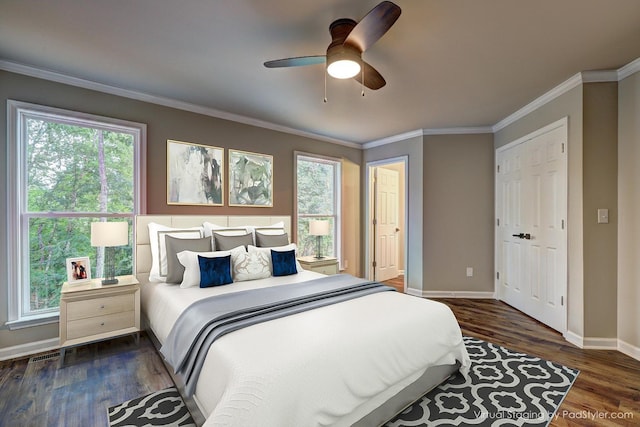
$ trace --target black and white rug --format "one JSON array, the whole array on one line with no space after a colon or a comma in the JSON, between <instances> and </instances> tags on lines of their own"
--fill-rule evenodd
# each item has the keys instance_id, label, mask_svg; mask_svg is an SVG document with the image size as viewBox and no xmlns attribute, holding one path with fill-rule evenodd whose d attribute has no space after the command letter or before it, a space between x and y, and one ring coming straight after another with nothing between
<instances>
[{"instance_id":1,"label":"black and white rug","mask_svg":"<svg viewBox=\"0 0 640 427\"><path fill-rule=\"evenodd\" d=\"M438 426L519 426L528 427L547 426L578 375L579 371L523 353L516 352L500 346L474 338L463 337L472 362L468 378L458 374L426 395L385 425L385 427ZM110 427L139 426L196 426L176 388L168 388L108 409Z\"/></svg>"},{"instance_id":2,"label":"black and white rug","mask_svg":"<svg viewBox=\"0 0 640 427\"><path fill-rule=\"evenodd\" d=\"M128 401L108 409L109 427L148 427L161 426L184 427L197 427L192 418L177 389L173 387L152 393L148 395Z\"/></svg>"},{"instance_id":3,"label":"black and white rug","mask_svg":"<svg viewBox=\"0 0 640 427\"><path fill-rule=\"evenodd\" d=\"M503 347L474 338L464 337L465 343L472 362L468 379L458 374L433 390L385 425L387 427L432 426L547 426L578 375L579 371L526 354L513 351Z\"/></svg>"}]
</instances>

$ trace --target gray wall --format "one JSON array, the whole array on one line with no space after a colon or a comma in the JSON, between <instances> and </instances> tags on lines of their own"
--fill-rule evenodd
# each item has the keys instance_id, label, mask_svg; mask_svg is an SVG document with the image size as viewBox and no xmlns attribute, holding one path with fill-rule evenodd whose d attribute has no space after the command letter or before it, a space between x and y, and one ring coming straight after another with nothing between
<instances>
[{"instance_id":1,"label":"gray wall","mask_svg":"<svg viewBox=\"0 0 640 427\"><path fill-rule=\"evenodd\" d=\"M620 81L618 89L619 112L618 133L618 245L618 304L617 327L619 340L626 345L635 347L636 352L640 345L640 165L640 73L636 73Z\"/></svg>"},{"instance_id":2,"label":"gray wall","mask_svg":"<svg viewBox=\"0 0 640 427\"><path fill-rule=\"evenodd\" d=\"M293 215L293 151L301 151L347 159L357 165L362 163L362 150L251 126L167 107L157 105L8 72L0 71L0 163L4 172L6 163L6 100L10 99L144 123L147 123L147 212L154 214L199 214L226 215L231 214L254 215ZM183 141L270 154L274 156L274 208L265 208L178 206L166 204L166 139L173 139ZM53 338L58 336L58 323L15 331L9 331L3 326L7 319L7 264L6 208L0 211L0 275L0 348ZM6 175L0 176L0 198L4 207L7 199Z\"/></svg>"},{"instance_id":3,"label":"gray wall","mask_svg":"<svg viewBox=\"0 0 640 427\"><path fill-rule=\"evenodd\" d=\"M618 144L618 114L617 83L590 83L583 85L583 153L584 212L584 323L585 337L610 338L617 338L617 241L618 219L617 210ZM609 208L609 224L597 224L597 208Z\"/></svg>"},{"instance_id":4,"label":"gray wall","mask_svg":"<svg viewBox=\"0 0 640 427\"><path fill-rule=\"evenodd\" d=\"M369 149L364 152L364 163L404 156L408 156L407 186L409 196L408 205L407 244L408 248L406 272L409 289L418 294L433 291L493 292L493 213L494 209L493 188L493 169L494 159L493 138L491 134L471 135L428 135ZM474 267L474 277L466 277L466 267Z\"/></svg>"},{"instance_id":5,"label":"gray wall","mask_svg":"<svg viewBox=\"0 0 640 427\"><path fill-rule=\"evenodd\" d=\"M470 135L429 135L424 137L423 147L423 204L424 208L423 229L423 291L442 291L493 292L494 288L494 159L493 134L474 134ZM466 267L474 268L474 277L466 277Z\"/></svg>"},{"instance_id":6,"label":"gray wall","mask_svg":"<svg viewBox=\"0 0 640 427\"><path fill-rule=\"evenodd\" d=\"M148 127L147 166L147 205L149 213L168 214L293 214L293 151L303 151L348 159L365 174L365 162L408 156L408 222L407 226L408 248L406 271L409 289L419 293L433 291L493 291L494 149L567 116L569 125L569 212L568 331L581 337L618 338L631 346L640 347L640 289L640 242L640 170L637 166L640 153L640 72L618 83L591 83L576 87L492 135L427 135L363 151L210 117L16 74L0 71L0 115L6 117L6 99L12 99L146 123ZM173 206L166 205L166 138L265 153L274 155L274 208L249 208ZM2 326L7 318L7 279L0 278L0 348L53 338L59 333L57 323L10 332ZM0 214L0 272L7 272L6 205ZM0 164L6 165L6 119L0 120ZM609 208L611 222L607 225L595 224L596 208ZM0 199L6 204L6 178L0 176ZM474 278L465 277L466 267L474 267Z\"/></svg>"}]
</instances>

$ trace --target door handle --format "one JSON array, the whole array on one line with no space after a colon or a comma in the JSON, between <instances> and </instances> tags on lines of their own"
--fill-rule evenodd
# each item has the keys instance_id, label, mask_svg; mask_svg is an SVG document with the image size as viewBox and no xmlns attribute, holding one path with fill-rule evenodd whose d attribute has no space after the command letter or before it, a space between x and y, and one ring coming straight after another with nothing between
<instances>
[{"instance_id":1,"label":"door handle","mask_svg":"<svg viewBox=\"0 0 640 427\"><path fill-rule=\"evenodd\" d=\"M521 233L517 234L512 234L513 237L517 237L522 239L531 240L531 234L529 233Z\"/></svg>"}]
</instances>

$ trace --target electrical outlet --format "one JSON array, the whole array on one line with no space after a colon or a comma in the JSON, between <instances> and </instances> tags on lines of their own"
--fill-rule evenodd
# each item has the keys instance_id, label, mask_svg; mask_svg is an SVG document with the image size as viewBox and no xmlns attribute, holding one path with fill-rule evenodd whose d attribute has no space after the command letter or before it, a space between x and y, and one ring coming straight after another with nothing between
<instances>
[{"instance_id":1,"label":"electrical outlet","mask_svg":"<svg viewBox=\"0 0 640 427\"><path fill-rule=\"evenodd\" d=\"M471 267L467 267L466 270L466 276L469 277L473 277L473 268Z\"/></svg>"}]
</instances>

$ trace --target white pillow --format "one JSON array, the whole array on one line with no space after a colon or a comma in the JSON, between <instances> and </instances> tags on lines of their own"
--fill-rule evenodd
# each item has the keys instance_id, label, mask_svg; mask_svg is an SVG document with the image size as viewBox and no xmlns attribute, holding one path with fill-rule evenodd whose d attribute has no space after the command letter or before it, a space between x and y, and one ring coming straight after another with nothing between
<instances>
[{"instance_id":1,"label":"white pillow","mask_svg":"<svg viewBox=\"0 0 640 427\"><path fill-rule=\"evenodd\" d=\"M283 221L267 226L246 226L246 228L251 229L251 231L255 233L256 230L263 234L276 235L284 234L286 232L284 228L284 222Z\"/></svg>"},{"instance_id":2,"label":"white pillow","mask_svg":"<svg viewBox=\"0 0 640 427\"><path fill-rule=\"evenodd\" d=\"M152 261L152 265L149 277L149 281L158 282L165 281L167 273L167 262L165 238L167 234L173 237L180 238L199 238L203 237L203 227L184 228L184 229L170 227L152 222L148 224Z\"/></svg>"},{"instance_id":3,"label":"white pillow","mask_svg":"<svg viewBox=\"0 0 640 427\"><path fill-rule=\"evenodd\" d=\"M233 281L243 281L260 279L270 277L271 275L271 259L270 255L264 252L238 252L236 255L232 254Z\"/></svg>"},{"instance_id":4,"label":"white pillow","mask_svg":"<svg viewBox=\"0 0 640 427\"><path fill-rule=\"evenodd\" d=\"M283 246L275 247L258 247L250 245L248 247L248 253L261 252L267 254L268 258L270 272L272 275L273 270L271 254L271 250L278 252L285 252L289 251L294 250L296 251L296 268L298 272L303 271L303 269L298 260L297 261L297 247L295 243L291 243L291 244Z\"/></svg>"},{"instance_id":5,"label":"white pillow","mask_svg":"<svg viewBox=\"0 0 640 427\"><path fill-rule=\"evenodd\" d=\"M222 226L208 222L203 223L205 237L213 236L213 232L220 233L226 235L236 235L243 234L247 232L251 232L254 245L256 244L255 234L255 230L258 229L264 234L271 234L268 229L274 229L272 233L275 234L281 234L285 233L284 226L284 220L267 226L246 225L238 226Z\"/></svg>"},{"instance_id":6,"label":"white pillow","mask_svg":"<svg viewBox=\"0 0 640 427\"><path fill-rule=\"evenodd\" d=\"M177 255L179 262L184 266L185 270L182 283L180 284L180 288L187 288L196 286L196 287L200 286L200 267L198 259L198 256L209 258L222 257L231 255L233 259L234 253L245 252L245 248L241 246L230 251L199 252L187 251L179 252Z\"/></svg>"},{"instance_id":7,"label":"white pillow","mask_svg":"<svg viewBox=\"0 0 640 427\"><path fill-rule=\"evenodd\" d=\"M244 226L233 227L229 226L222 226L207 222L203 222L204 237L212 237L214 232L224 235L229 236L242 235L252 231L250 229Z\"/></svg>"}]
</instances>

